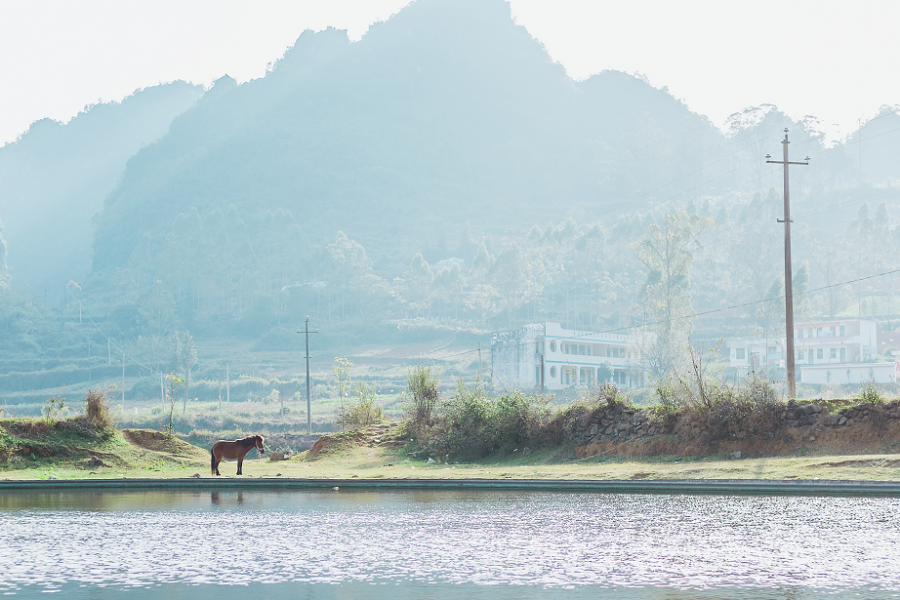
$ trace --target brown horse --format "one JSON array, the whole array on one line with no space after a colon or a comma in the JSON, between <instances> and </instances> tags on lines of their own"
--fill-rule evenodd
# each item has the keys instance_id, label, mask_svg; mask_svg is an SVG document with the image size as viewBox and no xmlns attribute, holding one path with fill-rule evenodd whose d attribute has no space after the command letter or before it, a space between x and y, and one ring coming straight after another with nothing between
<instances>
[{"instance_id":1,"label":"brown horse","mask_svg":"<svg viewBox=\"0 0 900 600\"><path fill-rule=\"evenodd\" d=\"M211 474L218 476L220 475L218 467L223 458L233 459L237 459L237 475L242 475L242 463L244 458L254 447L260 455L265 452L264 439L261 435L254 435L233 441L218 440L212 447L211 452Z\"/></svg>"}]
</instances>

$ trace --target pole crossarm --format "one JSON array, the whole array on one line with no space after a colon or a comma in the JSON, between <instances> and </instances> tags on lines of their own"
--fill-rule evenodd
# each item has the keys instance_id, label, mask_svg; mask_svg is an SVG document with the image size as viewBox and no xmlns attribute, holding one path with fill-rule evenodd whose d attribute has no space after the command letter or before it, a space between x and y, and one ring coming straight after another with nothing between
<instances>
[{"instance_id":1,"label":"pole crossarm","mask_svg":"<svg viewBox=\"0 0 900 600\"><path fill-rule=\"evenodd\" d=\"M773 164L781 164L802 165L809 165L809 162L800 162L786 161L788 162L782 161L778 161L768 160L765 162Z\"/></svg>"}]
</instances>

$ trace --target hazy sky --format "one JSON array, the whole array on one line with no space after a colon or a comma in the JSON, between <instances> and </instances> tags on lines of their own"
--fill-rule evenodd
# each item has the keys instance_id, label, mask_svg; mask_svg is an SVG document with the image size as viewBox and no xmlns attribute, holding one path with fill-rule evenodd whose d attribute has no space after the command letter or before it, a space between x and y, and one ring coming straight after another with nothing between
<instances>
[{"instance_id":1,"label":"hazy sky","mask_svg":"<svg viewBox=\"0 0 900 600\"><path fill-rule=\"evenodd\" d=\"M660 0L510 0L514 15L576 79L608 68L645 74L655 87L667 86L674 95L721 127L731 113L762 103L775 104L795 118L810 114L822 119L821 128L838 137L856 129L858 119L874 117L881 105L900 105L900 37L895 33L900 19L900 3L896 0L845 1L827 0L754 1ZM373 21L386 19L408 2L404 0L255 0L251 2L219 0L0 0L0 144L16 139L34 120L45 117L66 121L90 103L121 99L139 88L177 79L208 84L226 72L241 82L264 75L267 64L279 58L305 28L321 29L329 25L348 29L352 39L358 39Z\"/></svg>"}]
</instances>

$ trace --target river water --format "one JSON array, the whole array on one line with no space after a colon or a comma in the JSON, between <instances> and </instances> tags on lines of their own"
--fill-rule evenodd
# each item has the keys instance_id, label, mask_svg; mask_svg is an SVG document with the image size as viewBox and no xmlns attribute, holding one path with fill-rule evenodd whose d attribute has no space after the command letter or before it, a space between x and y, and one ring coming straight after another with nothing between
<instances>
[{"instance_id":1,"label":"river water","mask_svg":"<svg viewBox=\"0 0 900 600\"><path fill-rule=\"evenodd\" d=\"M471 491L378 491L241 492L40 493L6 492L0 495L0 593L22 598L59 591L67 598L358 598L629 598L715 598L900 597L900 499L856 498L642 495L580 493Z\"/></svg>"}]
</instances>

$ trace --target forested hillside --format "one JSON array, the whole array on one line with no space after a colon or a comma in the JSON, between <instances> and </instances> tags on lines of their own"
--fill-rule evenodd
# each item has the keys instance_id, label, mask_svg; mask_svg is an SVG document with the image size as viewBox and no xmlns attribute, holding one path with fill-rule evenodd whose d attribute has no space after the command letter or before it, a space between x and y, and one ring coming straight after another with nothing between
<instances>
[{"instance_id":1,"label":"forested hillside","mask_svg":"<svg viewBox=\"0 0 900 600\"><path fill-rule=\"evenodd\" d=\"M69 280L81 281L90 271L93 234L92 220L102 208L104 199L114 188L124 172L126 163L139 149L165 134L173 118L191 106L203 93L202 87L177 82L141 90L120 102L103 103L88 107L66 124L47 119L36 122L16 141L0 148L0 215L6 227L4 235L8 243L8 260L16 285L36 296L48 295L48 301L56 305L64 298L64 287Z\"/></svg>"}]
</instances>

